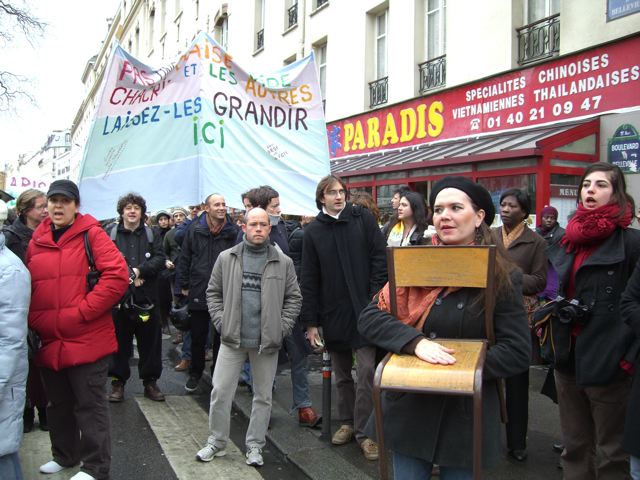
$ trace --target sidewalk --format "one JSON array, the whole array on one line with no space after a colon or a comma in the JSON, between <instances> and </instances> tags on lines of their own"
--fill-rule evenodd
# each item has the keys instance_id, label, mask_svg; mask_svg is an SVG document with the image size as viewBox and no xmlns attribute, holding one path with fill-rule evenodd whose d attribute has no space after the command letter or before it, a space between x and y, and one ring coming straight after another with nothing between
<instances>
[{"instance_id":1,"label":"sidewalk","mask_svg":"<svg viewBox=\"0 0 640 480\"><path fill-rule=\"evenodd\" d=\"M367 461L363 456L357 443L353 441L347 445L335 446L328 442L320 439L321 428L312 429L298 426L297 411L290 412L292 404L292 389L289 365L285 364L280 367L276 376L276 387L273 398L272 412L267 437L279 452L311 479L324 480L342 480L346 477L350 480L369 480L377 477L378 462ZM309 359L309 382L314 410L320 415L322 410L322 388L321 355L311 355ZM239 386L233 401L233 407L248 419L250 417L252 397L247 387ZM335 386L332 384L332 434L340 427L339 422L335 421L337 414L335 407ZM209 363L201 379L211 386ZM176 350L181 350L179 345Z\"/></svg>"}]
</instances>

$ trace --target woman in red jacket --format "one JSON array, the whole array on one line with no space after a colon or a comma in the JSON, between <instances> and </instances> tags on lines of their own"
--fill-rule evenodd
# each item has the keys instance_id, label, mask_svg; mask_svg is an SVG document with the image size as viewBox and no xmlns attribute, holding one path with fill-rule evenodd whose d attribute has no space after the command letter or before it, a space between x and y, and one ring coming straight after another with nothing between
<instances>
[{"instance_id":1,"label":"woman in red jacket","mask_svg":"<svg viewBox=\"0 0 640 480\"><path fill-rule=\"evenodd\" d=\"M109 356L118 349L110 309L122 297L128 286L128 269L121 254L93 217L78 213L80 202L78 187L70 180L58 180L53 182L47 194L49 217L42 222L35 231L27 251L26 263L32 278L32 298L29 315L29 326L40 335L42 346L34 359L40 367L49 399L48 416L53 459L40 467L40 473L54 473L82 462L81 470L72 480L108 479L110 464L110 420L105 388L107 377ZM89 264L85 250L85 235L87 235L97 270L102 273L95 287L90 292L86 283Z\"/></svg>"}]
</instances>

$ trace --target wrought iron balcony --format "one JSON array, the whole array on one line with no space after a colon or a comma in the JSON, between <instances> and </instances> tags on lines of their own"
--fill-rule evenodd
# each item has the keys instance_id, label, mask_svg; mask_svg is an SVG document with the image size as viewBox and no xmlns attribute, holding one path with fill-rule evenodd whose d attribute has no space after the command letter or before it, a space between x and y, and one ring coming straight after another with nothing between
<instances>
[{"instance_id":1,"label":"wrought iron balcony","mask_svg":"<svg viewBox=\"0 0 640 480\"><path fill-rule=\"evenodd\" d=\"M264 29L262 29L257 32L256 50L259 50L263 48L264 46Z\"/></svg>"},{"instance_id":2,"label":"wrought iron balcony","mask_svg":"<svg viewBox=\"0 0 640 480\"><path fill-rule=\"evenodd\" d=\"M420 76L420 93L424 93L432 89L444 86L446 83L446 55L445 55L429 60L418 65Z\"/></svg>"},{"instance_id":3,"label":"wrought iron balcony","mask_svg":"<svg viewBox=\"0 0 640 480\"><path fill-rule=\"evenodd\" d=\"M560 23L559 14L556 14L517 29L516 30L518 37L518 63L522 65L559 55L560 39Z\"/></svg>"},{"instance_id":4,"label":"wrought iron balcony","mask_svg":"<svg viewBox=\"0 0 640 480\"><path fill-rule=\"evenodd\" d=\"M386 103L388 99L388 77L384 77L369 83L370 95L370 107L372 108L376 106L381 105Z\"/></svg>"},{"instance_id":5,"label":"wrought iron balcony","mask_svg":"<svg viewBox=\"0 0 640 480\"><path fill-rule=\"evenodd\" d=\"M294 3L288 10L288 28L292 27L298 23L298 7L297 3Z\"/></svg>"}]
</instances>

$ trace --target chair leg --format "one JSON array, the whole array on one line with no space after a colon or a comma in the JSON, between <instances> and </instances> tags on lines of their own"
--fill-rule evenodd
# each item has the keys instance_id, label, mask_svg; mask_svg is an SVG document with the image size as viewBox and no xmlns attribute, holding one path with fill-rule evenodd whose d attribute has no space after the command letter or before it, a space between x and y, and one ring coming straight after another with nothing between
<instances>
[{"instance_id":1,"label":"chair leg","mask_svg":"<svg viewBox=\"0 0 640 480\"><path fill-rule=\"evenodd\" d=\"M379 386L374 383L372 393L374 406L376 431L379 454L378 458L379 474L379 478L382 480L387 480L388 477L387 472L387 462L384 438L381 401L381 390Z\"/></svg>"},{"instance_id":2,"label":"chair leg","mask_svg":"<svg viewBox=\"0 0 640 480\"><path fill-rule=\"evenodd\" d=\"M473 397L473 446L473 476L474 480L481 480L482 476L482 454L481 450L482 442L482 392L481 387L475 391Z\"/></svg>"}]
</instances>

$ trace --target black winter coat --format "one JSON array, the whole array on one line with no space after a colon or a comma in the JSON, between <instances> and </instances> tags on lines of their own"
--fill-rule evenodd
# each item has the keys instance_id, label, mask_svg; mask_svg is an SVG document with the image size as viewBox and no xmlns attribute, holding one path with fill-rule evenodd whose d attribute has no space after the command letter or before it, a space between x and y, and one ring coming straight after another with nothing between
<instances>
[{"instance_id":1,"label":"black winter coat","mask_svg":"<svg viewBox=\"0 0 640 480\"><path fill-rule=\"evenodd\" d=\"M547 246L551 247L558 243L562 238L563 234L564 236L565 229L561 227L558 223L549 231L545 233L541 228L537 226L536 231L541 237L547 241Z\"/></svg>"},{"instance_id":2,"label":"black winter coat","mask_svg":"<svg viewBox=\"0 0 640 480\"><path fill-rule=\"evenodd\" d=\"M621 374L620 361L626 354L633 339L632 331L622 320L620 310L620 299L640 256L640 231L633 229L625 229L617 228L585 261L576 272L574 297L590 308L586 321L572 348L574 360L570 365L555 367L559 370L568 373L575 373L577 385L582 387L608 384ZM558 274L559 288L559 295L566 296L565 291L574 260L574 254L567 253L564 246L558 245L549 250L549 259Z\"/></svg>"},{"instance_id":3,"label":"black winter coat","mask_svg":"<svg viewBox=\"0 0 640 480\"><path fill-rule=\"evenodd\" d=\"M317 216L316 220L305 227L302 258L301 286L303 297L303 304L300 318L303 326L321 326L326 344L332 350L343 350L357 348L367 344L357 331L357 320L362 310L386 283L387 277L385 240L372 214L364 208L347 203L337 220L321 211Z\"/></svg>"},{"instance_id":4,"label":"black winter coat","mask_svg":"<svg viewBox=\"0 0 640 480\"><path fill-rule=\"evenodd\" d=\"M143 222L133 231L127 230L122 223L115 224L108 229L107 233L111 234L111 228L117 228L117 233L114 242L130 267L139 269L141 278L144 279L144 283L139 287L135 287L135 299L141 301L148 299L153 302L157 301L157 296L155 286L157 276L160 271L165 268L165 257L162 245L162 240L158 234L154 232L152 243L149 243L144 223Z\"/></svg>"},{"instance_id":5,"label":"black winter coat","mask_svg":"<svg viewBox=\"0 0 640 480\"><path fill-rule=\"evenodd\" d=\"M384 429L386 446L393 451L420 458L440 465L472 468L473 400L468 397L428 395L384 391L382 400ZM483 437L482 450L484 468L491 467L501 456L501 425L496 380L520 373L528 368L530 355L529 331L523 304L521 271L513 270L511 291L497 298L494 313L494 327L496 344L488 349L484 368L482 400ZM366 307L359 317L359 332L377 346L395 353L402 353L404 347L418 337L462 339L486 339L482 302L476 298L482 292L477 289L464 288L435 301L421 332L399 321L389 313L379 310L375 300ZM368 427L370 437L376 435L371 420Z\"/></svg>"},{"instance_id":6,"label":"black winter coat","mask_svg":"<svg viewBox=\"0 0 640 480\"><path fill-rule=\"evenodd\" d=\"M216 237L212 235L207 223L205 211L197 220L193 221L186 232L182 245L181 255L178 263L176 276L180 289L189 290L189 309L207 311L206 291L213 267L220 253L236 244L236 238L238 234L238 227L228 220Z\"/></svg>"},{"instance_id":7,"label":"black winter coat","mask_svg":"<svg viewBox=\"0 0 640 480\"><path fill-rule=\"evenodd\" d=\"M621 315L623 320L631 329L634 335L633 347L626 360L633 362L635 356L635 372L628 405L624 432L623 445L624 450L634 456L640 457L640 415L637 414L640 412L640 261L639 261L629 282L622 296L620 304Z\"/></svg>"},{"instance_id":8,"label":"black winter coat","mask_svg":"<svg viewBox=\"0 0 640 480\"><path fill-rule=\"evenodd\" d=\"M3 227L2 230L5 236L5 245L10 250L24 262L26 257L26 251L33 234L33 231L23 223L21 217L17 217L11 225Z\"/></svg>"}]
</instances>

